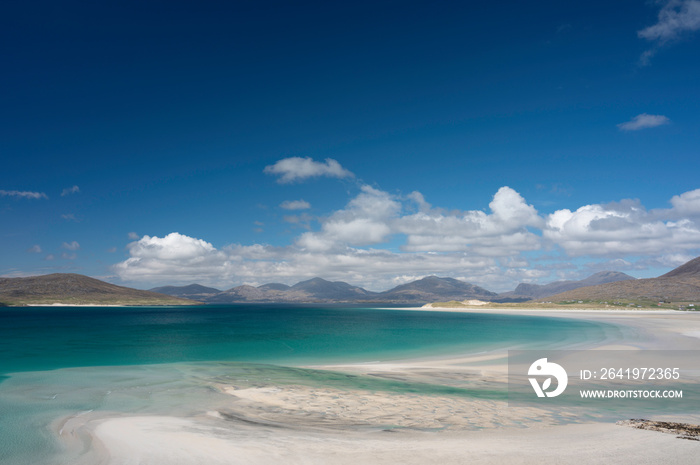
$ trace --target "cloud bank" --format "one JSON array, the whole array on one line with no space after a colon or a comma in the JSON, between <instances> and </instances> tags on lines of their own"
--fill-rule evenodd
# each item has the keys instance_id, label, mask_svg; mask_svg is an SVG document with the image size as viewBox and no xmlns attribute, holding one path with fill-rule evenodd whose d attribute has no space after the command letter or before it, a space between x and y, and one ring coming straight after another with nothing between
<instances>
[{"instance_id":1,"label":"cloud bank","mask_svg":"<svg viewBox=\"0 0 700 465\"><path fill-rule=\"evenodd\" d=\"M700 189L676 195L669 202L671 208L648 210L637 200L622 200L614 203L585 205L573 210L563 209L544 215L513 189L504 185L492 196L488 210L449 211L431 206L418 191L402 197L365 184L344 207L326 216L315 230L301 233L284 246L231 244L218 248L205 240L174 232L163 237L144 236L128 245L129 259L115 265L115 271L122 280L135 282L182 283L200 282L225 288L244 283L259 284L278 281L290 283L315 276L346 281L376 290L384 289L431 274L447 275L473 282L494 290L510 290L520 281L531 281L550 273L535 263L553 255L573 258L583 256L629 264L636 258L677 264L700 251Z\"/></svg>"}]
</instances>

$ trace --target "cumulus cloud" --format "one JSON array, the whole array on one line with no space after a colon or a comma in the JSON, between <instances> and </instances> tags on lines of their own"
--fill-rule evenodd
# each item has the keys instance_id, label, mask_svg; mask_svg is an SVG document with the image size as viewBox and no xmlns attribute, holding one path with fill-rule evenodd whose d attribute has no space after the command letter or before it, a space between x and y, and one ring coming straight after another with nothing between
<instances>
[{"instance_id":1,"label":"cumulus cloud","mask_svg":"<svg viewBox=\"0 0 700 465\"><path fill-rule=\"evenodd\" d=\"M417 191L413 191L406 197L413 201L416 205L419 211L424 212L431 210L432 205L426 201L422 193Z\"/></svg>"},{"instance_id":2,"label":"cumulus cloud","mask_svg":"<svg viewBox=\"0 0 700 465\"><path fill-rule=\"evenodd\" d=\"M79 249L80 248L80 244L76 241L73 241L69 243L68 242L64 242L62 245L63 248L69 250L74 251Z\"/></svg>"},{"instance_id":3,"label":"cumulus cloud","mask_svg":"<svg viewBox=\"0 0 700 465\"><path fill-rule=\"evenodd\" d=\"M140 237L138 233L134 232L129 232L127 235L129 239L134 240L138 240Z\"/></svg>"},{"instance_id":4,"label":"cumulus cloud","mask_svg":"<svg viewBox=\"0 0 700 465\"><path fill-rule=\"evenodd\" d=\"M65 196L73 194L79 193L80 191L79 187L76 185L73 186L68 188L64 188L61 194L61 196Z\"/></svg>"},{"instance_id":5,"label":"cumulus cloud","mask_svg":"<svg viewBox=\"0 0 700 465\"><path fill-rule=\"evenodd\" d=\"M40 198L48 199L48 197L44 192L21 191L13 190L9 191L5 190L0 190L0 196L4 196L20 198L35 199L42 199Z\"/></svg>"},{"instance_id":6,"label":"cumulus cloud","mask_svg":"<svg viewBox=\"0 0 700 465\"><path fill-rule=\"evenodd\" d=\"M479 276L490 267L495 274L497 267L494 261L488 258L472 259L464 255L457 256L422 254L399 254L380 249L361 249L349 247L332 250L324 250L320 248L302 248L295 245L284 247L256 244L250 246L232 245L218 250L204 240L173 233L162 238L145 236L140 240L129 245L130 258L114 266L114 270L120 278L126 281L177 283L203 282L224 287L245 283L287 282L291 283L316 276L322 276L327 279L347 281L377 290L395 286L398 274L422 277L431 274L458 274L472 279Z\"/></svg>"},{"instance_id":7,"label":"cumulus cloud","mask_svg":"<svg viewBox=\"0 0 700 465\"><path fill-rule=\"evenodd\" d=\"M640 58L640 64L643 66L649 65L651 59L658 51L663 46L682 37L686 34L696 31L700 28L700 0L670 0L665 2L658 15L658 23L638 31L638 36L653 43L653 47L645 51Z\"/></svg>"},{"instance_id":8,"label":"cumulus cloud","mask_svg":"<svg viewBox=\"0 0 700 465\"><path fill-rule=\"evenodd\" d=\"M510 254L539 248L539 238L526 228L531 227L542 227L543 220L533 206L527 204L520 194L508 187L501 187L490 202L491 215L481 211L469 211L458 213L445 213L437 209L425 209L418 213L404 216L396 222L398 232L406 234L407 240L402 250L413 252L424 251L452 252L468 250L472 253L487 256L505 256Z\"/></svg>"},{"instance_id":9,"label":"cumulus cloud","mask_svg":"<svg viewBox=\"0 0 700 465\"><path fill-rule=\"evenodd\" d=\"M315 161L310 157L290 157L278 161L274 164L264 168L264 173L279 176L278 183L289 183L315 177L353 178L354 174L341 166L336 160L329 158L322 162Z\"/></svg>"},{"instance_id":10,"label":"cumulus cloud","mask_svg":"<svg viewBox=\"0 0 700 465\"><path fill-rule=\"evenodd\" d=\"M289 210L299 210L312 208L311 207L310 203L303 200L296 200L292 201L285 201L280 204L281 208Z\"/></svg>"},{"instance_id":11,"label":"cumulus cloud","mask_svg":"<svg viewBox=\"0 0 700 465\"><path fill-rule=\"evenodd\" d=\"M626 263L641 263L650 258L674 262L700 251L700 189L672 197L669 209L647 210L638 200L622 200L614 203L586 205L574 210L562 209L543 216L514 189L504 186L495 193L487 210L446 211L430 205L419 192L403 196L365 185L344 207L321 219L318 226L297 236L286 246L234 244L218 248L205 240L175 233L162 237L147 236L128 244L129 258L115 266L116 273L125 281L173 283L200 282L225 288L244 283L285 282L289 284L315 276L345 281L375 290L387 289L403 282L433 274L452 276L495 290L512 290L519 281L534 282L552 275L552 258L588 256L600 261L624 259ZM532 261L541 256L542 267L533 266ZM568 268L561 277L569 277L575 271Z\"/></svg>"},{"instance_id":12,"label":"cumulus cloud","mask_svg":"<svg viewBox=\"0 0 700 465\"><path fill-rule=\"evenodd\" d=\"M146 235L128 245L130 256L127 260L116 265L115 270L122 278L134 281L143 279L150 281L161 279L179 281L184 277L188 279L210 280L223 272L223 278L227 276L223 269L229 267L225 253L216 250L209 242L174 232L161 238Z\"/></svg>"},{"instance_id":13,"label":"cumulus cloud","mask_svg":"<svg viewBox=\"0 0 700 465\"><path fill-rule=\"evenodd\" d=\"M662 115L652 115L645 113L643 113L636 116L629 121L616 125L622 131L633 131L665 125L670 123L670 119Z\"/></svg>"},{"instance_id":14,"label":"cumulus cloud","mask_svg":"<svg viewBox=\"0 0 700 465\"><path fill-rule=\"evenodd\" d=\"M499 271L498 258L539 247L537 236L527 230L528 226L542 225L544 220L514 189L504 187L495 194L490 204L491 214L475 211L449 213L431 207L420 193L414 192L404 198L365 184L343 209L337 210L322 221L319 230L302 233L292 244L285 247L275 247L259 244L249 246L235 245L217 249L210 243L176 233L160 238L147 236L129 245L130 258L116 266L115 270L124 280L151 280L191 282L208 278L219 282L287 281L316 276L344 280L374 288L394 286L396 276L420 276L449 273L474 280L488 276L498 280ZM404 244L399 252L373 247L397 237L403 238ZM416 204L423 211L416 212ZM175 252L187 250L186 254Z\"/></svg>"},{"instance_id":15,"label":"cumulus cloud","mask_svg":"<svg viewBox=\"0 0 700 465\"><path fill-rule=\"evenodd\" d=\"M35 245L33 246L27 250L27 252L32 253L41 253L42 251L40 245Z\"/></svg>"},{"instance_id":16,"label":"cumulus cloud","mask_svg":"<svg viewBox=\"0 0 700 465\"><path fill-rule=\"evenodd\" d=\"M700 189L696 189L673 197L670 201L674 211L680 216L687 216L696 217L700 216Z\"/></svg>"},{"instance_id":17,"label":"cumulus cloud","mask_svg":"<svg viewBox=\"0 0 700 465\"><path fill-rule=\"evenodd\" d=\"M570 256L630 256L671 254L700 248L700 223L682 215L681 212L696 211L698 200L698 192L692 191L670 199L673 209L655 210L647 211L639 201L629 200L604 205L598 204L582 206L575 211L565 209L557 211L548 216L543 236L564 249Z\"/></svg>"},{"instance_id":18,"label":"cumulus cloud","mask_svg":"<svg viewBox=\"0 0 700 465\"><path fill-rule=\"evenodd\" d=\"M350 201L345 209L337 211L322 223L321 231L306 233L299 238L297 245L312 250L328 250L335 247L356 246L364 246L384 242L392 232L391 222L398 216L402 206L397 199L385 192L367 185L363 185L360 194Z\"/></svg>"}]
</instances>

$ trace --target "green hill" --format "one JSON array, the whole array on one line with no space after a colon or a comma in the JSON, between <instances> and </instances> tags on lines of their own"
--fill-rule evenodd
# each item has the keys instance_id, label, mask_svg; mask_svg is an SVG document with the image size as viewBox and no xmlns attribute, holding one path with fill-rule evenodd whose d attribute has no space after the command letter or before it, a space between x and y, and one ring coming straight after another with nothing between
<instances>
[{"instance_id":1,"label":"green hill","mask_svg":"<svg viewBox=\"0 0 700 465\"><path fill-rule=\"evenodd\" d=\"M20 278L0 278L0 303L8 306L47 305L59 304L64 305L111 305L134 306L167 305L197 305L195 301L168 296L148 291L138 290L115 285L82 275L57 273L48 275Z\"/></svg>"}]
</instances>

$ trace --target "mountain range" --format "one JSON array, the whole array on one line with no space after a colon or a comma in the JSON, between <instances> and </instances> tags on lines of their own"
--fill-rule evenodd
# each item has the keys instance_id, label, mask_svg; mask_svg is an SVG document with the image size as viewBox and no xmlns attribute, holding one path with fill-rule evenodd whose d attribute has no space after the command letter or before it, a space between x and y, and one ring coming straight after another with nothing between
<instances>
[{"instance_id":1,"label":"mountain range","mask_svg":"<svg viewBox=\"0 0 700 465\"><path fill-rule=\"evenodd\" d=\"M439 298L460 299L493 299L499 295L471 284L451 278L440 278L433 275L413 282L401 285L385 292L374 292L343 282L332 282L318 277L300 282L292 286L278 283L271 283L256 287L248 285L239 286L223 291L211 293L212 288L205 288L199 285L158 287L150 290L172 296L196 299L206 303L218 304L243 302L352 302L421 303L429 302ZM208 290L206 294L200 292L201 287Z\"/></svg>"},{"instance_id":2,"label":"mountain range","mask_svg":"<svg viewBox=\"0 0 700 465\"><path fill-rule=\"evenodd\" d=\"M559 281L544 285L520 283L514 291L498 294L469 283L451 278L431 276L395 287L384 292L374 292L342 282L334 282L319 278L308 279L291 286L279 283L270 283L259 286L244 285L225 290L194 284L183 286L164 286L145 291L118 286L79 274L54 274L23 278L0 278L0 305L50 305L54 304L135 305L175 305L249 303L389 303L418 305L431 302L478 300L497 302L518 302L546 299L553 302L577 300L601 301L620 300L635 300L681 302L700 302L700 256L657 278L637 279L623 273L607 271L598 273L580 281Z\"/></svg>"},{"instance_id":3,"label":"mountain range","mask_svg":"<svg viewBox=\"0 0 700 465\"><path fill-rule=\"evenodd\" d=\"M602 284L580 288L549 296L548 300L554 301L579 300L595 300L600 301L623 300L634 300L676 302L695 302L700 301L700 256L661 276L654 278L629 280Z\"/></svg>"},{"instance_id":4,"label":"mountain range","mask_svg":"<svg viewBox=\"0 0 700 465\"><path fill-rule=\"evenodd\" d=\"M451 278L431 276L399 286L383 292L374 292L342 282L333 282L318 278L303 281L291 286L278 283L272 283L259 286L242 285L223 291L198 285L158 287L150 290L173 296L199 300L205 303L218 304L248 302L360 302L387 303L422 304L429 302L457 300L480 300L498 302L523 302L579 287L621 280L635 280L632 276L616 272L600 272L580 281L561 281L544 285L520 284L515 291L499 294L466 282Z\"/></svg>"},{"instance_id":5,"label":"mountain range","mask_svg":"<svg viewBox=\"0 0 700 465\"><path fill-rule=\"evenodd\" d=\"M543 285L523 283L519 284L514 291L499 294L499 299L504 302L507 299L513 299L510 301L522 301L538 299L562 293L574 289L602 284L637 279L624 273L612 271L603 271L594 274L582 280L574 281L558 281Z\"/></svg>"}]
</instances>

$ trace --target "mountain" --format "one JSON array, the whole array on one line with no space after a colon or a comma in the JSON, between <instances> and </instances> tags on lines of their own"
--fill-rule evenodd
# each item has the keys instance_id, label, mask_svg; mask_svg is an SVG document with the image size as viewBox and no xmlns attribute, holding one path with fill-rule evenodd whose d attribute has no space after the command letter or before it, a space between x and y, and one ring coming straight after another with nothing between
<instances>
[{"instance_id":1,"label":"mountain","mask_svg":"<svg viewBox=\"0 0 700 465\"><path fill-rule=\"evenodd\" d=\"M318 277L298 283L291 287L280 283L271 283L256 287L248 285L238 286L204 299L208 303L263 302L352 302L358 300L366 300L375 294L361 288L342 282L331 282Z\"/></svg>"},{"instance_id":2,"label":"mountain","mask_svg":"<svg viewBox=\"0 0 700 465\"><path fill-rule=\"evenodd\" d=\"M384 301L414 303L442 301L475 299L482 300L491 300L499 295L477 286L451 278L442 278L435 276L430 276L425 278L402 285L376 295L373 300Z\"/></svg>"},{"instance_id":3,"label":"mountain","mask_svg":"<svg viewBox=\"0 0 700 465\"><path fill-rule=\"evenodd\" d=\"M633 280L634 278L624 273L611 271L603 271L594 274L585 279L576 281L572 280L554 282L544 285L520 283L514 291L499 294L498 301L524 301L534 299L539 299L578 288L596 285L626 280Z\"/></svg>"},{"instance_id":4,"label":"mountain","mask_svg":"<svg viewBox=\"0 0 700 465\"><path fill-rule=\"evenodd\" d=\"M679 279L689 278L693 279L696 278L700 278L700 257L698 257L659 277L662 278L681 278Z\"/></svg>"},{"instance_id":5,"label":"mountain","mask_svg":"<svg viewBox=\"0 0 700 465\"><path fill-rule=\"evenodd\" d=\"M273 284L272 288L265 285L258 287L247 285L242 285L221 292L205 299L205 303L213 303L218 304L248 302L268 303L283 302L309 302L315 300L305 293L296 291L291 291L288 285L285 289Z\"/></svg>"},{"instance_id":6,"label":"mountain","mask_svg":"<svg viewBox=\"0 0 700 465\"><path fill-rule=\"evenodd\" d=\"M284 284L278 283L269 283L258 287L258 289L266 291L272 290L273 291L285 291L291 288L290 287L290 286Z\"/></svg>"},{"instance_id":7,"label":"mountain","mask_svg":"<svg viewBox=\"0 0 700 465\"><path fill-rule=\"evenodd\" d=\"M192 284L185 286L167 286L157 287L149 290L152 292L163 294L176 297L202 301L209 297L221 292L221 290L196 284Z\"/></svg>"},{"instance_id":8,"label":"mountain","mask_svg":"<svg viewBox=\"0 0 700 465\"><path fill-rule=\"evenodd\" d=\"M21 278L0 278L0 301L7 305L50 305L54 304L81 305L195 305L199 303L191 300L176 298L148 291L138 290L111 284L92 278L77 274L65 274L60 273L40 276Z\"/></svg>"},{"instance_id":9,"label":"mountain","mask_svg":"<svg viewBox=\"0 0 700 465\"><path fill-rule=\"evenodd\" d=\"M266 302L286 302L290 303L319 302L335 303L340 302L385 302L415 304L426 303L438 300L492 299L498 295L482 288L456 279L431 276L423 279L402 285L381 293L373 292L339 281L333 282L318 277L300 282L292 286L276 283L267 284L257 287L247 285L239 286L202 299L207 303Z\"/></svg>"},{"instance_id":10,"label":"mountain","mask_svg":"<svg viewBox=\"0 0 700 465\"><path fill-rule=\"evenodd\" d=\"M360 287L354 286L344 282L332 282L319 278L314 278L309 280L297 283L289 289L291 290L304 292L316 299L321 300L365 300L375 295L375 293L366 290Z\"/></svg>"},{"instance_id":11,"label":"mountain","mask_svg":"<svg viewBox=\"0 0 700 465\"><path fill-rule=\"evenodd\" d=\"M700 256L659 277L655 278L620 281L581 288L547 297L548 300L556 301L575 300L612 301L617 300L648 301L689 302L700 302Z\"/></svg>"}]
</instances>

